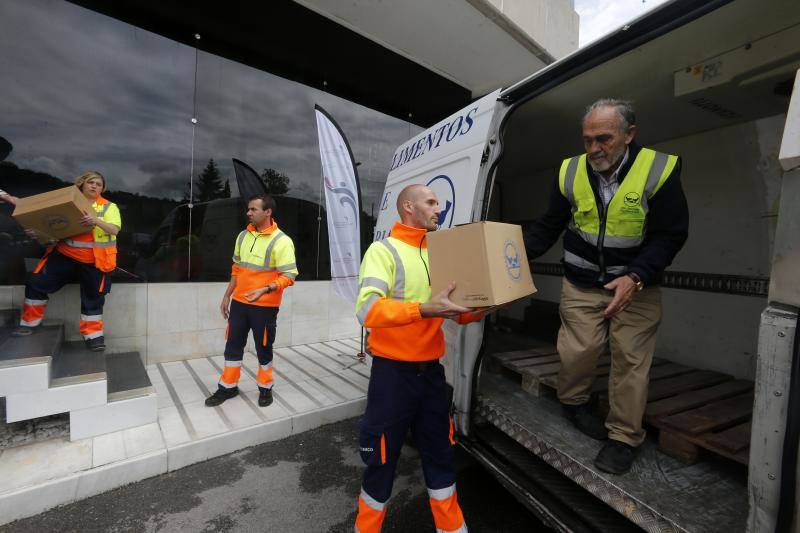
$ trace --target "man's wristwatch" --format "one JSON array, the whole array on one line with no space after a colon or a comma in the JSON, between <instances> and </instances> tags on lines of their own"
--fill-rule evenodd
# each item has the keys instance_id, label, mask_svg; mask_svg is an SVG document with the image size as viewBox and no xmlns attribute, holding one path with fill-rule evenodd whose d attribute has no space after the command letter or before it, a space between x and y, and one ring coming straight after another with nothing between
<instances>
[{"instance_id":1,"label":"man's wristwatch","mask_svg":"<svg viewBox=\"0 0 800 533\"><path fill-rule=\"evenodd\" d=\"M629 277L634 281L635 285L637 291L641 291L644 287L644 284L640 276L634 272L628 272L627 275Z\"/></svg>"}]
</instances>

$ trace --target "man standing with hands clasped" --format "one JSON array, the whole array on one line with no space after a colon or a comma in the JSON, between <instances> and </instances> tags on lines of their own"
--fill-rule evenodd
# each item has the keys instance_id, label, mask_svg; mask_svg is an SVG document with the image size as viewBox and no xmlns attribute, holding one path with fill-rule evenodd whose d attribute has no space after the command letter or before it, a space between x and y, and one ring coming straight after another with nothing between
<instances>
[{"instance_id":1,"label":"man standing with hands clasped","mask_svg":"<svg viewBox=\"0 0 800 533\"><path fill-rule=\"evenodd\" d=\"M687 204L680 182L681 161L679 157L639 146L634 141L637 129L633 105L629 102L613 99L601 99L589 106L581 123L585 153L563 160L544 217L522 227L528 256L531 260L545 253L564 231L564 278L560 306L561 324L557 347L562 362L558 380L558 396L566 416L580 431L597 440L609 439L596 456L595 465L601 470L615 474L627 473L633 462L636 448L642 444L645 436L642 421L647 398L650 368L655 348L657 330L661 317L661 294L658 285L665 270L687 239L689 218ZM610 411L605 423L592 415L588 407L598 358L608 350L612 353L608 392Z\"/></svg>"},{"instance_id":2,"label":"man standing with hands clasped","mask_svg":"<svg viewBox=\"0 0 800 533\"><path fill-rule=\"evenodd\" d=\"M275 203L270 196L254 196L249 199L247 209L248 225L237 238L234 250L231 279L220 306L223 317L228 320L225 353L225 368L220 378L217 391L205 401L206 406L214 407L237 395L244 349L248 332L252 331L259 363L257 378L259 393L258 405L264 407L271 404L273 382L272 373L273 347L276 331L276 321L283 290L293 284L298 273L292 239L280 230L273 218Z\"/></svg>"}]
</instances>

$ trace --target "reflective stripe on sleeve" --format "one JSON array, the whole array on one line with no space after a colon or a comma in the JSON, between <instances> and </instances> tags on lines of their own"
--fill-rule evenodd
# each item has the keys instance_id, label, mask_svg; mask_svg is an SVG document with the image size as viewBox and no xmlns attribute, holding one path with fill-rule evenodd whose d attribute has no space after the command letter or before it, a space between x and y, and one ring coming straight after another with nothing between
<instances>
[{"instance_id":1,"label":"reflective stripe on sleeve","mask_svg":"<svg viewBox=\"0 0 800 533\"><path fill-rule=\"evenodd\" d=\"M397 250L389 241L389 239L385 239L380 241L391 253L395 262L395 275L394 286L391 293L392 298L394 299L403 301L405 297L405 275L404 266L400 256Z\"/></svg>"},{"instance_id":2,"label":"reflective stripe on sleeve","mask_svg":"<svg viewBox=\"0 0 800 533\"><path fill-rule=\"evenodd\" d=\"M389 292L389 288L388 284L385 280L375 277L364 277L361 282L360 288L369 287L374 288L382 292L383 294L388 296Z\"/></svg>"},{"instance_id":3,"label":"reflective stripe on sleeve","mask_svg":"<svg viewBox=\"0 0 800 533\"><path fill-rule=\"evenodd\" d=\"M379 294L373 293L368 296L366 300L357 313L357 317L360 323L364 325L367 316L372 306L377 300L381 298Z\"/></svg>"}]
</instances>

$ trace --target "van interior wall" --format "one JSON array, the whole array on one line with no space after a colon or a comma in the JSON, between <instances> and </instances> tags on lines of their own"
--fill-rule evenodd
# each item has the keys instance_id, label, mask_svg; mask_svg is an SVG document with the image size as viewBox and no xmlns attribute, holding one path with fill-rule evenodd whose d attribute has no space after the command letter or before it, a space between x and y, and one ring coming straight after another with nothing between
<instances>
[{"instance_id":1,"label":"van interior wall","mask_svg":"<svg viewBox=\"0 0 800 533\"><path fill-rule=\"evenodd\" d=\"M779 115L686 136L651 145L643 138L643 144L658 150L681 155L683 162L681 179L690 209L690 237L669 269L675 271L769 277L782 172L777 159L785 116ZM754 378L759 321L767 298L665 288L663 292L664 314L660 328L657 355L677 362L727 373L743 378ZM544 213L558 167L533 170L527 175L504 173L501 164L490 217L512 222L534 219ZM552 276L533 276L539 291L534 298L559 302L561 278ZM529 301L518 303L503 311L505 315L521 320ZM560 262L562 249L560 241L537 262ZM580 145L563 147L564 158L579 153L582 149ZM536 168L536 154L533 150L529 167ZM646 125L652 131L655 125Z\"/></svg>"}]
</instances>

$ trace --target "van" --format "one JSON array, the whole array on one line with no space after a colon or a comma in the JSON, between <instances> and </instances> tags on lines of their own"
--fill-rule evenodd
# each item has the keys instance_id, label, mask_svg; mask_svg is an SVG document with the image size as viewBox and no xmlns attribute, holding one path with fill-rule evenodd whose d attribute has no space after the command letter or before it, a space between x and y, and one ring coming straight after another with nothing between
<instances>
[{"instance_id":1,"label":"van","mask_svg":"<svg viewBox=\"0 0 800 533\"><path fill-rule=\"evenodd\" d=\"M604 96L635 101L639 144L683 157L681 180L690 207L690 238L667 272L662 287L664 312L651 377L651 394L657 379L669 377L672 393L693 394L693 408L708 416L708 429L696 434L669 429L664 416L645 417L648 436L631 471L618 477L598 471L592 462L601 445L578 432L562 416L552 388L559 361L552 345L559 325L558 309L562 272L560 244L530 264L539 292L476 324L458 326L446 320L447 351L442 360L454 394L454 414L460 444L555 531L629 531L757 532L788 531L795 512L800 386L796 337L800 263L800 169L800 105L800 2L792 0L674 1L666 4L512 86L487 95L402 144L393 156L373 239L383 239L398 217L393 207L399 190L412 183L428 184L440 198L440 228L484 220L520 223L542 215L562 160L583 152L580 125L585 106ZM549 357L547 365L514 366L508 354ZM728 383L728 396L702 398L714 384ZM597 379L597 405L601 412L606 383ZM719 400L727 408L712 416L708 408Z\"/></svg>"}]
</instances>

